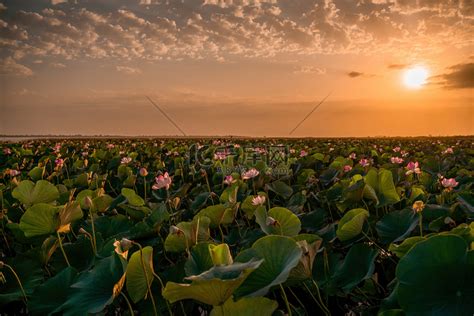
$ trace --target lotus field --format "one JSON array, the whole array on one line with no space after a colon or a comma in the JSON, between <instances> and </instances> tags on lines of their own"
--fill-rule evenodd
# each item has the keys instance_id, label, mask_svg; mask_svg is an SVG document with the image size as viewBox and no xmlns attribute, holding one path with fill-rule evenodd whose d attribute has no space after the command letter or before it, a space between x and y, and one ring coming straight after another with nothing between
<instances>
[{"instance_id":1,"label":"lotus field","mask_svg":"<svg viewBox=\"0 0 474 316\"><path fill-rule=\"evenodd\" d=\"M96 139L42 140L2 143L0 157L1 237L0 242L0 315L259 315L474 315L474 139L470 137L455 138L281 139Z\"/></svg>"}]
</instances>

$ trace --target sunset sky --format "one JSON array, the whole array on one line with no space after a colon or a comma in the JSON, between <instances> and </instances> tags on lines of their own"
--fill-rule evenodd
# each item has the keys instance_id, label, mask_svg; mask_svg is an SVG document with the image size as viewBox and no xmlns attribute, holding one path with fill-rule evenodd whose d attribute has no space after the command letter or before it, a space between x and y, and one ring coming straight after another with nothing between
<instances>
[{"instance_id":1,"label":"sunset sky","mask_svg":"<svg viewBox=\"0 0 474 316\"><path fill-rule=\"evenodd\" d=\"M469 0L310 0L306 1L280 0L129 0L30 0L0 1L0 134L45 134L178 135L179 131L145 98L151 96L188 135L286 136L321 99L331 92L327 100L292 136L401 136L474 134L474 2ZM418 88L405 83L407 74L415 66L426 72L426 79Z\"/></svg>"}]
</instances>

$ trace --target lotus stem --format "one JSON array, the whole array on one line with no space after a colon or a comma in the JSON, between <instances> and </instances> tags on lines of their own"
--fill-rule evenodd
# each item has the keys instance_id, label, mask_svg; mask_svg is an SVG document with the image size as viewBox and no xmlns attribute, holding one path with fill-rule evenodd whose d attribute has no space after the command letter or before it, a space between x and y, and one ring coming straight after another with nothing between
<instances>
[{"instance_id":1,"label":"lotus stem","mask_svg":"<svg viewBox=\"0 0 474 316\"><path fill-rule=\"evenodd\" d=\"M25 303L27 302L27 298L26 293L24 289L21 281L19 277L13 268L9 265L3 262L0 262L0 266L2 265L6 267L11 271L19 285L22 293L24 297L25 301Z\"/></svg>"},{"instance_id":2,"label":"lotus stem","mask_svg":"<svg viewBox=\"0 0 474 316\"><path fill-rule=\"evenodd\" d=\"M131 315L133 316L135 315L132 307L130 302L126 296L123 292L120 292L120 296L121 294L124 298L126 302L129 309Z\"/></svg>"},{"instance_id":3,"label":"lotus stem","mask_svg":"<svg viewBox=\"0 0 474 316\"><path fill-rule=\"evenodd\" d=\"M64 250L62 242L62 239L58 231L56 232L59 243L60 248L64 258L69 268L71 266L69 262L68 258L65 251Z\"/></svg>"},{"instance_id":4,"label":"lotus stem","mask_svg":"<svg viewBox=\"0 0 474 316\"><path fill-rule=\"evenodd\" d=\"M419 221L420 233L420 237L423 237L423 233L422 220L422 214L420 211L419 216Z\"/></svg>"},{"instance_id":5,"label":"lotus stem","mask_svg":"<svg viewBox=\"0 0 474 316\"><path fill-rule=\"evenodd\" d=\"M286 307L288 311L288 315L291 316L292 316L292 312L290 306L289 301L288 301L286 293L282 285L280 283L280 288L282 292L283 297L285 302Z\"/></svg>"},{"instance_id":6,"label":"lotus stem","mask_svg":"<svg viewBox=\"0 0 474 316\"><path fill-rule=\"evenodd\" d=\"M149 281L148 273L147 272L144 261L143 256L143 251L142 247L139 243L132 241L132 245L133 244L139 247L140 254L140 258L142 267L145 277L147 285L148 294L149 294L155 316L157 316L158 315L152 292L151 289L151 284L153 280Z\"/></svg>"}]
</instances>

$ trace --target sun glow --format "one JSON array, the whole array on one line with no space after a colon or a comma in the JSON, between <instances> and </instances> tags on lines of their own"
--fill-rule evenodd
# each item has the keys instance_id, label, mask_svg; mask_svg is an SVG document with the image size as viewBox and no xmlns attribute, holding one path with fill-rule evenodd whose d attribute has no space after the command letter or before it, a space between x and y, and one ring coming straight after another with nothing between
<instances>
[{"instance_id":1,"label":"sun glow","mask_svg":"<svg viewBox=\"0 0 474 316\"><path fill-rule=\"evenodd\" d=\"M428 70L425 68L421 66L415 66L417 67L410 68L405 71L403 75L403 82L406 87L413 89L418 89L425 85L428 77Z\"/></svg>"}]
</instances>

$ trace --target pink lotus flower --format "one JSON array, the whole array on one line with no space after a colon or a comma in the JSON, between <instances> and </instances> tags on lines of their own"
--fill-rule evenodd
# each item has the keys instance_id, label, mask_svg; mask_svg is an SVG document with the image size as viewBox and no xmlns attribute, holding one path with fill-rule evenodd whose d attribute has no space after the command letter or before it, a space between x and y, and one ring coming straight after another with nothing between
<instances>
[{"instance_id":1,"label":"pink lotus flower","mask_svg":"<svg viewBox=\"0 0 474 316\"><path fill-rule=\"evenodd\" d=\"M398 146L392 149L394 153L395 152L400 152L401 148Z\"/></svg>"},{"instance_id":2,"label":"pink lotus flower","mask_svg":"<svg viewBox=\"0 0 474 316\"><path fill-rule=\"evenodd\" d=\"M343 171L346 172L348 172L352 170L352 166L348 165L346 165L343 167Z\"/></svg>"},{"instance_id":3,"label":"pink lotus flower","mask_svg":"<svg viewBox=\"0 0 474 316\"><path fill-rule=\"evenodd\" d=\"M61 144L57 143L53 148L54 152L57 153L59 152L61 148Z\"/></svg>"},{"instance_id":4,"label":"pink lotus flower","mask_svg":"<svg viewBox=\"0 0 474 316\"><path fill-rule=\"evenodd\" d=\"M447 191L451 191L454 188L459 184L455 179L456 178L443 178L441 182L444 188L445 187Z\"/></svg>"},{"instance_id":5,"label":"pink lotus flower","mask_svg":"<svg viewBox=\"0 0 474 316\"><path fill-rule=\"evenodd\" d=\"M370 163L368 159L362 158L364 159L360 159L359 163L362 167L366 167L370 165Z\"/></svg>"},{"instance_id":6,"label":"pink lotus flower","mask_svg":"<svg viewBox=\"0 0 474 316\"><path fill-rule=\"evenodd\" d=\"M304 151L306 150L301 150L300 153L300 157L304 157L308 155L308 152Z\"/></svg>"},{"instance_id":7,"label":"pink lotus flower","mask_svg":"<svg viewBox=\"0 0 474 316\"><path fill-rule=\"evenodd\" d=\"M6 155L10 155L11 153L11 149L9 148L3 148L3 154Z\"/></svg>"},{"instance_id":8,"label":"pink lotus flower","mask_svg":"<svg viewBox=\"0 0 474 316\"><path fill-rule=\"evenodd\" d=\"M130 157L123 157L121 160L121 164L127 164L131 162L132 160L132 158Z\"/></svg>"},{"instance_id":9,"label":"pink lotus flower","mask_svg":"<svg viewBox=\"0 0 474 316\"><path fill-rule=\"evenodd\" d=\"M330 149L329 147L329 152L331 152L335 150L332 146Z\"/></svg>"},{"instance_id":10,"label":"pink lotus flower","mask_svg":"<svg viewBox=\"0 0 474 316\"><path fill-rule=\"evenodd\" d=\"M148 172L146 168L143 167L139 169L139 172L140 176L145 177L148 175Z\"/></svg>"},{"instance_id":11,"label":"pink lotus flower","mask_svg":"<svg viewBox=\"0 0 474 316\"><path fill-rule=\"evenodd\" d=\"M107 144L107 149L114 149L115 147L115 145L113 144Z\"/></svg>"},{"instance_id":12,"label":"pink lotus flower","mask_svg":"<svg viewBox=\"0 0 474 316\"><path fill-rule=\"evenodd\" d=\"M453 154L453 148L449 147L442 153L445 154Z\"/></svg>"},{"instance_id":13,"label":"pink lotus flower","mask_svg":"<svg viewBox=\"0 0 474 316\"><path fill-rule=\"evenodd\" d=\"M352 152L348 157L350 159L351 159L355 160L357 156L356 153Z\"/></svg>"},{"instance_id":14,"label":"pink lotus flower","mask_svg":"<svg viewBox=\"0 0 474 316\"><path fill-rule=\"evenodd\" d=\"M61 158L57 158L55 161L56 167L58 168L62 168L64 164L64 160Z\"/></svg>"},{"instance_id":15,"label":"pink lotus flower","mask_svg":"<svg viewBox=\"0 0 474 316\"><path fill-rule=\"evenodd\" d=\"M259 195L255 197L252 200L252 205L257 206L264 205L264 204L266 200L265 196L261 196Z\"/></svg>"},{"instance_id":16,"label":"pink lotus flower","mask_svg":"<svg viewBox=\"0 0 474 316\"><path fill-rule=\"evenodd\" d=\"M155 182L156 182L152 187L153 190L157 190L162 188L166 188L166 190L168 190L172 182L172 180L168 173L166 171L164 175L159 175L159 176L155 178Z\"/></svg>"},{"instance_id":17,"label":"pink lotus flower","mask_svg":"<svg viewBox=\"0 0 474 316\"><path fill-rule=\"evenodd\" d=\"M391 161L392 164L399 164L403 163L404 159L399 157L391 157L390 161Z\"/></svg>"},{"instance_id":18,"label":"pink lotus flower","mask_svg":"<svg viewBox=\"0 0 474 316\"><path fill-rule=\"evenodd\" d=\"M253 178L259 175L259 171L254 168L251 169L243 173L242 174L242 179L246 180L249 179Z\"/></svg>"},{"instance_id":19,"label":"pink lotus flower","mask_svg":"<svg viewBox=\"0 0 474 316\"><path fill-rule=\"evenodd\" d=\"M409 162L405 168L409 170L406 172L406 175L415 174L421 174L421 169L419 167L419 163L417 162Z\"/></svg>"},{"instance_id":20,"label":"pink lotus flower","mask_svg":"<svg viewBox=\"0 0 474 316\"><path fill-rule=\"evenodd\" d=\"M233 147L238 149L239 148L242 146L239 144L234 144L234 146Z\"/></svg>"},{"instance_id":21,"label":"pink lotus flower","mask_svg":"<svg viewBox=\"0 0 474 316\"><path fill-rule=\"evenodd\" d=\"M9 172L10 177L15 177L21 174L21 172L17 170L10 169Z\"/></svg>"},{"instance_id":22,"label":"pink lotus flower","mask_svg":"<svg viewBox=\"0 0 474 316\"><path fill-rule=\"evenodd\" d=\"M293 154L297 151L295 149L291 148L289 151L290 154Z\"/></svg>"},{"instance_id":23,"label":"pink lotus flower","mask_svg":"<svg viewBox=\"0 0 474 316\"><path fill-rule=\"evenodd\" d=\"M236 182L236 181L233 177L232 175L228 175L224 178L224 182L223 180L224 184L225 184L229 185Z\"/></svg>"},{"instance_id":24,"label":"pink lotus flower","mask_svg":"<svg viewBox=\"0 0 474 316\"><path fill-rule=\"evenodd\" d=\"M83 152L81 153L82 157L86 157L90 154L87 152Z\"/></svg>"},{"instance_id":25,"label":"pink lotus flower","mask_svg":"<svg viewBox=\"0 0 474 316\"><path fill-rule=\"evenodd\" d=\"M402 157L406 157L410 154L404 150L403 150L399 153L401 153Z\"/></svg>"}]
</instances>

